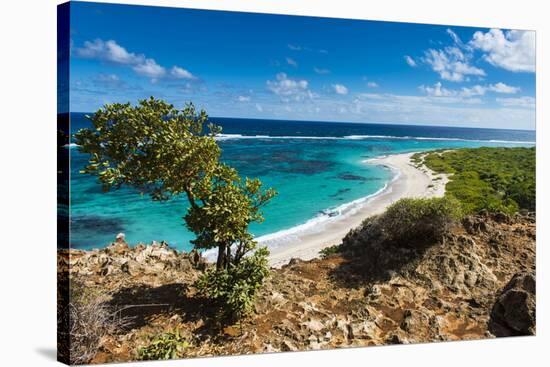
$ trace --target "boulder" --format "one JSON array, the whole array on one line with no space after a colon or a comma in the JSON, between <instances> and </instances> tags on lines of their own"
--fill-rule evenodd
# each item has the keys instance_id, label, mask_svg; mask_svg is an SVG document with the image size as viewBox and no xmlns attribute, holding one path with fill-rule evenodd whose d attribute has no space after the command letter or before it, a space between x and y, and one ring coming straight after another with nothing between
<instances>
[{"instance_id":1,"label":"boulder","mask_svg":"<svg viewBox=\"0 0 550 367\"><path fill-rule=\"evenodd\" d=\"M117 243L123 243L127 242L125 240L125 234L123 233L118 233L115 239L116 244Z\"/></svg>"},{"instance_id":2,"label":"boulder","mask_svg":"<svg viewBox=\"0 0 550 367\"><path fill-rule=\"evenodd\" d=\"M466 216L462 221L463 226L468 233L470 234L474 234L482 232L486 232L489 231L489 225L486 220L486 219L478 217L470 216Z\"/></svg>"},{"instance_id":3,"label":"boulder","mask_svg":"<svg viewBox=\"0 0 550 367\"><path fill-rule=\"evenodd\" d=\"M133 276L138 275L142 270L139 263L137 261L133 260L129 260L121 264L121 270L126 273Z\"/></svg>"},{"instance_id":4,"label":"boulder","mask_svg":"<svg viewBox=\"0 0 550 367\"><path fill-rule=\"evenodd\" d=\"M489 322L489 331L497 337L527 335L534 335L536 328L536 280L533 274L526 273L517 273L501 291L492 309Z\"/></svg>"}]
</instances>

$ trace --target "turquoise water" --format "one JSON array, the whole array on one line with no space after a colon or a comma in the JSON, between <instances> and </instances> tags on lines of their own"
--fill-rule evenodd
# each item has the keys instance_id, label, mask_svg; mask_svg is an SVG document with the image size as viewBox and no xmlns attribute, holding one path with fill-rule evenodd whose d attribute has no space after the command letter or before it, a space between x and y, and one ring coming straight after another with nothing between
<instances>
[{"instance_id":1,"label":"turquoise water","mask_svg":"<svg viewBox=\"0 0 550 367\"><path fill-rule=\"evenodd\" d=\"M492 146L528 146L534 143L534 132L499 130L436 128L382 125L369 126L354 124L303 123L258 121L251 127L251 121L220 119L226 135L220 139L223 160L237 168L242 175L260 178L266 186L275 188L279 194L264 209L265 223L252 225L251 231L261 239L268 235L270 245L275 246L294 230L315 226L319 221L332 219L322 211L330 210L336 213L354 204L350 203L378 192L391 180L395 173L383 167L366 164L364 160L382 155L445 148ZM193 234L186 229L182 218L188 206L183 198L167 202L152 202L148 196L142 196L128 187L104 194L96 178L78 173L88 158L73 147L71 153L71 246L79 248L93 248L102 247L111 242L117 233L124 232L130 244L164 240L180 250L190 250ZM86 125L81 115L71 114L74 129Z\"/></svg>"}]
</instances>

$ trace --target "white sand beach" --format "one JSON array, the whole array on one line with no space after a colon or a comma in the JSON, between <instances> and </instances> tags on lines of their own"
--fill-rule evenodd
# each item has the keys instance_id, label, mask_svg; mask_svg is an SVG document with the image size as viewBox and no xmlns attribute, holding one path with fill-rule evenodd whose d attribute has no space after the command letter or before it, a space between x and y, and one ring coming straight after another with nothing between
<instances>
[{"instance_id":1,"label":"white sand beach","mask_svg":"<svg viewBox=\"0 0 550 367\"><path fill-rule=\"evenodd\" d=\"M423 198L444 196L445 186L448 181L448 176L441 174L436 175L423 165L420 169L415 167L411 160L413 153L392 155L364 161L365 164L384 165L396 171L397 178L392 181L385 190L369 199L360 209L346 217L326 224L318 231L311 233L298 234L292 244L270 249L271 253L269 260L272 267L280 267L293 258L308 260L318 257L319 253L323 248L339 244L350 229L354 228L360 225L364 219L370 216L382 213L390 205L401 198L410 197Z\"/></svg>"}]
</instances>

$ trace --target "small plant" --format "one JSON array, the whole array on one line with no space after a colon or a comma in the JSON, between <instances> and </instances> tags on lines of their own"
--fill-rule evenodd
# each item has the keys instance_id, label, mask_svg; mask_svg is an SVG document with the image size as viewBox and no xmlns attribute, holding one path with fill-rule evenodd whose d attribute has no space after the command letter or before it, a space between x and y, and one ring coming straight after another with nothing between
<instances>
[{"instance_id":1,"label":"small plant","mask_svg":"<svg viewBox=\"0 0 550 367\"><path fill-rule=\"evenodd\" d=\"M200 293L214 301L219 308L219 315L223 320L232 321L239 319L249 313L252 307L256 292L261 286L269 273L268 260L269 251L264 247L255 251L252 255L244 257L239 263L230 265L229 269L211 269L204 273L197 282L196 285Z\"/></svg>"},{"instance_id":2,"label":"small plant","mask_svg":"<svg viewBox=\"0 0 550 367\"><path fill-rule=\"evenodd\" d=\"M177 330L173 332L168 332L157 335L152 338L147 346L143 347L138 350L138 360L163 360L181 358L183 357L189 344L181 334Z\"/></svg>"},{"instance_id":3,"label":"small plant","mask_svg":"<svg viewBox=\"0 0 550 367\"><path fill-rule=\"evenodd\" d=\"M341 245L334 245L332 246L331 246L324 248L319 252L322 258L324 259L334 254L336 254L340 252L341 250Z\"/></svg>"}]
</instances>

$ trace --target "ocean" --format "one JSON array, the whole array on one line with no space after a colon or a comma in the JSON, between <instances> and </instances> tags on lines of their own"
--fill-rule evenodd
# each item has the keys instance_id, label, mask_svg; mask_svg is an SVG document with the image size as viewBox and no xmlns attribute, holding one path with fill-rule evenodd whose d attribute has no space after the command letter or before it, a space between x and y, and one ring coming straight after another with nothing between
<instances>
[{"instance_id":1,"label":"ocean","mask_svg":"<svg viewBox=\"0 0 550 367\"><path fill-rule=\"evenodd\" d=\"M251 230L260 242L272 247L288 242L296 232L311 230L325 221L337 220L338 216L360 205L368 205L367 198L383 190L396 174L387 168L365 164L365 160L384 155L447 148L494 146L533 146L535 142L535 131L376 124L368 124L221 118L211 118L212 122L222 126L223 132L219 139L223 160L238 169L241 175L260 178L266 187L272 187L279 193L264 209L265 222L251 225ZM125 233L127 241L132 244L163 240L175 248L187 251L192 248L193 234L186 229L182 218L187 210L187 202L183 197L167 202L154 202L129 187L105 193L95 177L78 173L87 164L87 156L79 152L77 147L70 147L71 165L70 191L71 199L71 247L84 249L101 248L111 243L119 232ZM90 125L84 113L71 113L71 133Z\"/></svg>"}]
</instances>

